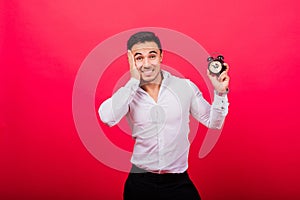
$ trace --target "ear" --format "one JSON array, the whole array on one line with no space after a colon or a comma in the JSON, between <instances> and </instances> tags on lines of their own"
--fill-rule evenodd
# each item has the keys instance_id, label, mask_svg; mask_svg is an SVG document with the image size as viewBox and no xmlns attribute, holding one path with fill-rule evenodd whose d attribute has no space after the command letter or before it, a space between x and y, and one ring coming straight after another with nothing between
<instances>
[{"instance_id":1,"label":"ear","mask_svg":"<svg viewBox=\"0 0 300 200\"><path fill-rule=\"evenodd\" d=\"M161 59L160 57L160 62L162 62L163 58L163 53L162 51L160 55Z\"/></svg>"}]
</instances>

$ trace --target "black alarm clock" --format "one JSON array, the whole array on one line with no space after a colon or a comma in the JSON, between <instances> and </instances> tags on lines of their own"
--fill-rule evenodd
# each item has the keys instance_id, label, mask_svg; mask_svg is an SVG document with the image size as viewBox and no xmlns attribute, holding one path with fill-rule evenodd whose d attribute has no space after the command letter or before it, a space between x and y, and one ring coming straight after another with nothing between
<instances>
[{"instance_id":1,"label":"black alarm clock","mask_svg":"<svg viewBox=\"0 0 300 200\"><path fill-rule=\"evenodd\" d=\"M212 57L210 57L207 59L208 63L208 69L211 74L218 76L224 71L226 70L226 66L224 64L224 57L222 55L218 55L216 58Z\"/></svg>"}]
</instances>

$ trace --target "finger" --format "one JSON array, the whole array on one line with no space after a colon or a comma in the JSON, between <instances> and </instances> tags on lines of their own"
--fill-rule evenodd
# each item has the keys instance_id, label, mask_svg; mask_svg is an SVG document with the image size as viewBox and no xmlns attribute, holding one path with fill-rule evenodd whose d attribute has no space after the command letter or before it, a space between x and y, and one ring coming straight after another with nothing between
<instances>
[{"instance_id":1,"label":"finger","mask_svg":"<svg viewBox=\"0 0 300 200\"><path fill-rule=\"evenodd\" d=\"M129 49L128 51L127 54L128 55L128 59L131 60L132 60L132 53Z\"/></svg>"},{"instance_id":2,"label":"finger","mask_svg":"<svg viewBox=\"0 0 300 200\"><path fill-rule=\"evenodd\" d=\"M226 63L222 63L226 66L226 70L224 71L228 72L229 68L229 65Z\"/></svg>"},{"instance_id":3,"label":"finger","mask_svg":"<svg viewBox=\"0 0 300 200\"><path fill-rule=\"evenodd\" d=\"M229 77L227 73L227 71L223 71L218 78L218 81L223 82L228 79L229 79Z\"/></svg>"},{"instance_id":4,"label":"finger","mask_svg":"<svg viewBox=\"0 0 300 200\"><path fill-rule=\"evenodd\" d=\"M132 69L133 69L135 65L134 58L134 57L131 51L129 49L128 51L128 58L131 70Z\"/></svg>"},{"instance_id":5,"label":"finger","mask_svg":"<svg viewBox=\"0 0 300 200\"><path fill-rule=\"evenodd\" d=\"M211 81L214 77L207 68L207 76L208 76Z\"/></svg>"},{"instance_id":6,"label":"finger","mask_svg":"<svg viewBox=\"0 0 300 200\"><path fill-rule=\"evenodd\" d=\"M133 63L135 61L132 51L130 51L130 53Z\"/></svg>"}]
</instances>

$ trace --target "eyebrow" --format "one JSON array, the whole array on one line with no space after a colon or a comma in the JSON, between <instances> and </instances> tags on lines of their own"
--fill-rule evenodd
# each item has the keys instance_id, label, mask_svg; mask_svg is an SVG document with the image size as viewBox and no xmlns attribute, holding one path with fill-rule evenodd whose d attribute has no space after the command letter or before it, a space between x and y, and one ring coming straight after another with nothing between
<instances>
[{"instance_id":1,"label":"eyebrow","mask_svg":"<svg viewBox=\"0 0 300 200\"><path fill-rule=\"evenodd\" d=\"M150 50L149 54L153 53L157 54L157 51L153 51L155 50L151 51Z\"/></svg>"},{"instance_id":2,"label":"eyebrow","mask_svg":"<svg viewBox=\"0 0 300 200\"><path fill-rule=\"evenodd\" d=\"M149 54L154 53L154 54L158 54L157 51L153 50L149 52ZM138 52L134 54L134 57L138 55L142 55L143 54Z\"/></svg>"},{"instance_id":3,"label":"eyebrow","mask_svg":"<svg viewBox=\"0 0 300 200\"><path fill-rule=\"evenodd\" d=\"M134 58L136 55L142 55L142 53L138 53L138 52L134 54Z\"/></svg>"}]
</instances>

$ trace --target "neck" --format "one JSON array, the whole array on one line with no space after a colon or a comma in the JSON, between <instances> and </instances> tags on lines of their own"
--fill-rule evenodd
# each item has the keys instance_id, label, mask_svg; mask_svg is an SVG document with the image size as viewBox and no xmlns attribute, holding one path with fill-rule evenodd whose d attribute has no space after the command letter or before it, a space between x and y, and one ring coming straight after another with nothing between
<instances>
[{"instance_id":1,"label":"neck","mask_svg":"<svg viewBox=\"0 0 300 200\"><path fill-rule=\"evenodd\" d=\"M149 83L147 84L142 86L142 89L149 93L153 93L154 92L159 91L160 87L161 84L153 83Z\"/></svg>"}]
</instances>

